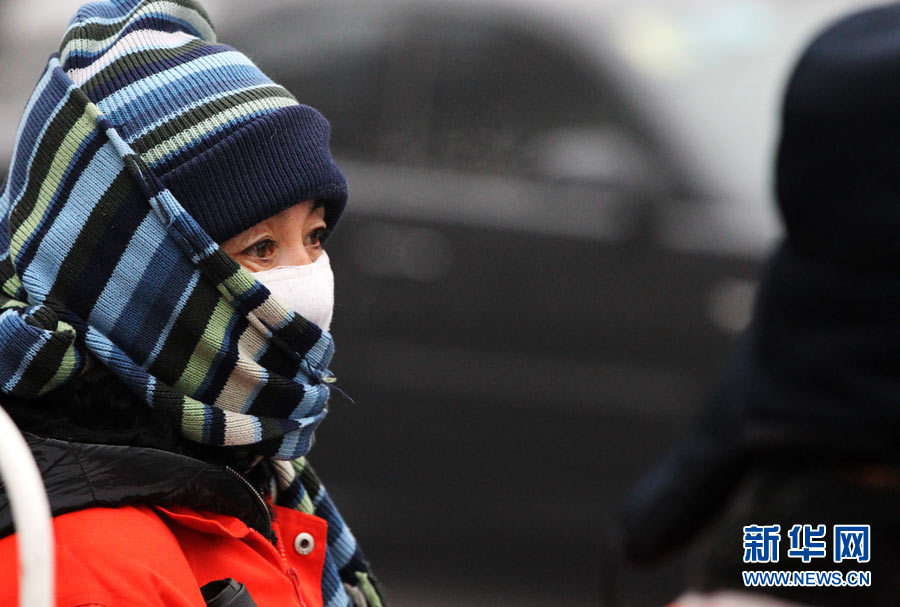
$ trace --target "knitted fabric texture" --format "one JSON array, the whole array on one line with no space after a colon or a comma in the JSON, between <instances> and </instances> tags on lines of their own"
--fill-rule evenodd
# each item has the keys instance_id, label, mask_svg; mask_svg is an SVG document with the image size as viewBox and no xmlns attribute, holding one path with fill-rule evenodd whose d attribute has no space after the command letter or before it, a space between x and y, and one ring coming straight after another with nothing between
<instances>
[{"instance_id":1,"label":"knitted fabric texture","mask_svg":"<svg viewBox=\"0 0 900 607\"><path fill-rule=\"evenodd\" d=\"M215 241L221 242L299 201L314 199L325 203L327 225L336 224L347 198L346 181L331 157L328 142L331 129L326 119L312 107L300 105L291 93L268 78L249 58L232 48L216 42L212 27L198 6L191 1L159 2L123 0L88 4L74 18L60 46L60 63L75 85L98 106L120 135L163 182L185 209Z\"/></svg>"},{"instance_id":2,"label":"knitted fabric texture","mask_svg":"<svg viewBox=\"0 0 900 607\"><path fill-rule=\"evenodd\" d=\"M244 446L273 459L278 471L278 503L320 516L328 522L328 547L322 581L323 603L330 607L353 606L353 597L365 596L369 606L382 604L359 547L328 496L301 459L311 447L313 431L326 413L332 337L271 297L267 289L220 248L210 233L227 225L205 216L206 227L189 212L175 193L184 181L164 179L184 166L215 175L218 151L232 159L238 146L257 140L266 129L293 128L327 137L327 130L313 113L267 84L244 56L213 42L212 28L203 10L186 0L122 0L87 4L74 17L59 53L53 53L27 105L17 135L7 182L0 197L0 392L27 399L61 388L83 370L89 352L107 366L140 398L175 421L185 438L215 446ZM199 68L211 87L234 87L234 95L194 89ZM306 122L287 119L288 112L306 115ZM250 160L232 170L254 171ZM194 127L181 130L190 113Z\"/></svg>"}]
</instances>

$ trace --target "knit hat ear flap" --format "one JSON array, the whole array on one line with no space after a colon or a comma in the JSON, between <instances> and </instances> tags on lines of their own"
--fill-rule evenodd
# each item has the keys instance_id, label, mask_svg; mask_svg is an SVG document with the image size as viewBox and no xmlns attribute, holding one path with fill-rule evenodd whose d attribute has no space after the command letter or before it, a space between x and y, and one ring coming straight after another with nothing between
<instances>
[{"instance_id":1,"label":"knit hat ear flap","mask_svg":"<svg viewBox=\"0 0 900 607\"><path fill-rule=\"evenodd\" d=\"M267 77L249 58L231 47L217 43L209 18L200 6L191 0L116 0L89 4L77 12L60 47L60 61L69 78L95 103L123 139L216 242L220 242L293 205L309 199L322 201L326 207L325 220L333 231L347 200L347 182L334 162L329 149L330 124L317 110L299 103L291 93Z\"/></svg>"}]
</instances>

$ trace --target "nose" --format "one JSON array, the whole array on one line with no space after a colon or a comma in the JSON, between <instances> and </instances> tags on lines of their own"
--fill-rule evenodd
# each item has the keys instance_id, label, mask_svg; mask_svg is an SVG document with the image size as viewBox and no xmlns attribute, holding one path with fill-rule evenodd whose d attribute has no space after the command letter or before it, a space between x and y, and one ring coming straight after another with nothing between
<instances>
[{"instance_id":1,"label":"nose","mask_svg":"<svg viewBox=\"0 0 900 607\"><path fill-rule=\"evenodd\" d=\"M285 259L278 265L306 265L314 262L315 258L307 248L300 243L291 243L285 252Z\"/></svg>"}]
</instances>

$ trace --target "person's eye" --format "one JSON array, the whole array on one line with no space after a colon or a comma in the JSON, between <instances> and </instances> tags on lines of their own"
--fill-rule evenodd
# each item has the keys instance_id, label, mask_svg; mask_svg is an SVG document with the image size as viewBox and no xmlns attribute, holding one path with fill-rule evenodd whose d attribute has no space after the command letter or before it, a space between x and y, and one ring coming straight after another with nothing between
<instances>
[{"instance_id":1,"label":"person's eye","mask_svg":"<svg viewBox=\"0 0 900 607\"><path fill-rule=\"evenodd\" d=\"M312 230L306 237L308 246L312 246L317 247L322 245L322 241L326 238L328 231L326 227L322 227Z\"/></svg>"},{"instance_id":2,"label":"person's eye","mask_svg":"<svg viewBox=\"0 0 900 607\"><path fill-rule=\"evenodd\" d=\"M245 256L263 259L270 257L274 254L277 245L273 240L266 238L268 239L261 240L246 248L241 254Z\"/></svg>"}]
</instances>

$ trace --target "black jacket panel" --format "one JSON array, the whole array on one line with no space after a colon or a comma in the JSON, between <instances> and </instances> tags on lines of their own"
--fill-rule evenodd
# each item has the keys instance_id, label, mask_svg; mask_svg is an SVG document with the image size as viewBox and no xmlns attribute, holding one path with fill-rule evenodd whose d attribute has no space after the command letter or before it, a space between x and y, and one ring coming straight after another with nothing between
<instances>
[{"instance_id":1,"label":"black jacket panel","mask_svg":"<svg viewBox=\"0 0 900 607\"><path fill-rule=\"evenodd\" d=\"M150 448L79 443L40 437L26 433L25 437L40 470L48 495L53 516L97 506L109 507L140 503L160 505L179 505L234 516L269 538L273 537L268 509L252 486L233 470L179 454ZM5 491L0 491L0 539L14 532L9 502Z\"/></svg>"}]
</instances>

